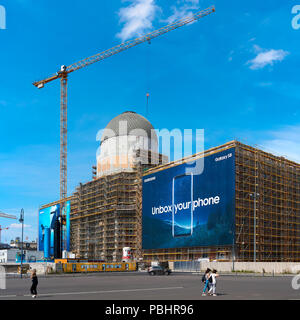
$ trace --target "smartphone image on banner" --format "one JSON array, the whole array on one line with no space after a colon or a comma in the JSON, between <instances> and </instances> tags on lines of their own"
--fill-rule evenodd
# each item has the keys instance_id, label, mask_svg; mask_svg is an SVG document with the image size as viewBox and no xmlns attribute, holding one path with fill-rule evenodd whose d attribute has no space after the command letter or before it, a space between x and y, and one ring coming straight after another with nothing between
<instances>
[{"instance_id":1,"label":"smartphone image on banner","mask_svg":"<svg viewBox=\"0 0 300 320\"><path fill-rule=\"evenodd\" d=\"M191 236L193 232L193 210L192 206L193 200L193 173L189 174L185 174L177 176L173 178L172 189L172 233L173 237L178 237Z\"/></svg>"}]
</instances>

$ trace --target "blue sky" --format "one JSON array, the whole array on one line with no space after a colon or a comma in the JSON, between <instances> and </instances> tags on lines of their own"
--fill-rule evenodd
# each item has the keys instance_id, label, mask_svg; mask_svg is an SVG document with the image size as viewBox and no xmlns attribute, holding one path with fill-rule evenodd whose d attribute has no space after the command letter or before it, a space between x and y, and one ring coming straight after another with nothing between
<instances>
[{"instance_id":1,"label":"blue sky","mask_svg":"<svg viewBox=\"0 0 300 320\"><path fill-rule=\"evenodd\" d=\"M98 145L96 134L114 117L127 109L146 115L146 92L151 93L148 118L157 129L205 129L205 149L235 139L300 162L300 119L299 108L300 30L292 29L292 9L299 1L267 0L263 1L151 0L114 1L104 0L71 1L45 0L0 0L6 11L6 30L0 30L0 131L2 138L0 148L0 210L18 216L21 208L25 209L25 235L31 240L37 238L37 213L40 205L57 200L59 195L59 82L49 84L42 90L35 89L32 83L56 72L63 63L67 65L116 45L123 41L157 28L197 10L216 4L216 13L195 23L153 40L151 44L143 44L71 75L69 83L68 144L68 189L70 194L79 182L85 182L91 179L91 167L95 164ZM0 218L1 226L10 226L9 230L2 232L2 241L9 241L19 235L21 230L16 221Z\"/></svg>"}]
</instances>

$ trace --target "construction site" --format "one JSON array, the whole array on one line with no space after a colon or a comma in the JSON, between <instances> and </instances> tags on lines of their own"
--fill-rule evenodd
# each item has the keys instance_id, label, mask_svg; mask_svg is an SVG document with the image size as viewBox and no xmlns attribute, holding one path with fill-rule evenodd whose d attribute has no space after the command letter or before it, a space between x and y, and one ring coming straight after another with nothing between
<instances>
[{"instance_id":1,"label":"construction site","mask_svg":"<svg viewBox=\"0 0 300 320\"><path fill-rule=\"evenodd\" d=\"M149 165L141 164L140 158L136 156L136 161L128 173L124 170L94 178L90 182L79 185L70 199L71 203L71 252L75 253L77 258L113 262L122 261L122 248L129 247L133 250L133 260L146 262L157 261L179 261L203 259L222 261L231 261L234 257L235 261L268 261L295 262L300 260L300 165L284 158L275 156L258 149L248 146L237 141L233 141L193 156L183 159L183 162L221 152L228 149L235 148L235 239L233 244L224 246L209 246L142 250L142 235L143 231L142 218L142 176L174 166L179 162L174 162L150 167L150 157Z\"/></svg>"},{"instance_id":2,"label":"construction site","mask_svg":"<svg viewBox=\"0 0 300 320\"><path fill-rule=\"evenodd\" d=\"M61 84L60 173L60 200L42 206L40 212L54 206L48 213L55 221L50 225L39 229L40 245L46 244L48 258L53 257L49 249L56 246L54 258L61 258L63 251L72 253L76 258L112 262L122 261L122 250L125 246L133 251L132 259L145 262L156 261L173 261L205 259L227 261L231 260L242 261L300 261L300 165L296 163L235 141L225 144L177 161L169 163L168 157L158 153L158 140L153 127L149 121L135 112L126 111L110 121L101 139L100 150L91 181L79 185L69 198L67 188L67 87L69 74L145 42L149 42L157 37L194 22L215 12L215 7L210 7L138 38L123 43L112 48L68 66L63 65L57 73L47 78L33 83L39 90L49 83L59 79ZM233 242L222 245L183 246L174 248L143 248L143 234L145 227L143 223L143 178L147 175L174 167L194 159L203 158L234 148L234 168L232 172L235 180L234 192L234 208L230 213L234 218ZM53 229L58 243L50 244L51 233ZM70 202L70 212L66 214L65 202ZM121 121L126 123L126 128L120 128ZM139 129L147 135L137 133Z\"/></svg>"},{"instance_id":3,"label":"construction site","mask_svg":"<svg viewBox=\"0 0 300 320\"><path fill-rule=\"evenodd\" d=\"M134 219L137 217L133 209L131 200L136 198L134 194L136 191L134 186L137 182L137 177L116 177L116 182L125 178L128 183L122 183L119 189L104 185L103 189L95 188L93 184L82 185L75 194L71 207L77 208L78 212L72 210L74 224L81 217L90 217L81 228L72 228L72 234L76 239L77 248L73 243L72 247L78 255L83 254L83 250L88 250L84 253L84 257L93 256L102 257L106 255L106 259L115 259L120 256L120 243L137 244L136 238L140 232ZM60 200L41 207L39 215L39 241L40 245L46 253L45 258L60 258L70 250L70 238L67 234L70 230L69 208L71 203L67 200L67 144L68 126L67 122L68 106L68 82L69 74L115 55L136 46L147 42L151 44L151 40L199 20L215 12L215 7L211 6L192 15L178 20L156 30L134 39L122 43L114 47L67 66L63 65L56 73L46 78L32 83L36 88L41 89L47 84L60 79L60 193ZM168 161L161 155L157 154L157 136L152 140L151 134L152 126L146 119L142 119L143 126L137 126L141 119L133 119L131 130L146 129L149 141L142 136L138 136L139 141L134 141L133 145L126 140L115 141L110 139L114 133L118 137L126 134L128 128L118 128L120 122L116 121L112 127L107 127L108 132L104 133L101 142L101 159L97 161L96 173L98 178L119 170L133 172L136 165L136 158L145 159L151 158L151 163L160 164ZM94 217L96 221L91 219L96 213L90 215L89 211L93 208L89 203L92 199L99 206L106 208L110 219ZM101 242L98 230L97 235L100 244L90 237L81 239L80 232L87 234L93 234L94 230L93 223L98 224L109 237ZM131 234L127 237L120 237L119 241L112 241L112 235L116 234L111 228L113 220L116 231L121 225L123 230L130 230ZM122 148L115 154L110 152L111 145L115 145L116 141ZM123 220L118 221L111 205L115 205L116 212L122 211ZM137 162L148 165L149 161L142 160ZM97 195L96 191L103 192L102 197ZM111 160L115 165L111 172ZM147 107L149 99L149 93L147 93ZM119 205L118 199L125 204ZM129 223L125 223L125 218L129 219ZM140 170L146 169L143 165ZM104 140L110 140L109 144ZM40 223L40 217L44 223ZM144 144L146 148L140 147ZM127 121L126 116L123 120ZM118 132L119 129L124 133Z\"/></svg>"}]
</instances>

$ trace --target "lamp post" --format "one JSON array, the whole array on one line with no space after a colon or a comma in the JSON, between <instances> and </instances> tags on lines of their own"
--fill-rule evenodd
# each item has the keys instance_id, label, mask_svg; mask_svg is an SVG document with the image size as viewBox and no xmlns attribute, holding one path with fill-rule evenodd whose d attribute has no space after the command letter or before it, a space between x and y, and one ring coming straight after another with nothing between
<instances>
[{"instance_id":1,"label":"lamp post","mask_svg":"<svg viewBox=\"0 0 300 320\"><path fill-rule=\"evenodd\" d=\"M231 252L232 258L232 271L235 271L235 234L233 230L230 230L229 233L230 234L232 235L232 254Z\"/></svg>"},{"instance_id":2,"label":"lamp post","mask_svg":"<svg viewBox=\"0 0 300 320\"><path fill-rule=\"evenodd\" d=\"M22 274L23 258L23 235L24 219L24 209L21 209L20 217L19 222L22 223L22 230L21 245L21 267L20 274L21 272L21 277L22 279Z\"/></svg>"},{"instance_id":3,"label":"lamp post","mask_svg":"<svg viewBox=\"0 0 300 320\"><path fill-rule=\"evenodd\" d=\"M235 237L233 232L233 236L232 251L232 266L234 272L235 270Z\"/></svg>"},{"instance_id":4,"label":"lamp post","mask_svg":"<svg viewBox=\"0 0 300 320\"><path fill-rule=\"evenodd\" d=\"M254 250L253 257L253 261L256 262L256 204L257 198L259 195L259 193L255 192L249 196L253 197L254 201L254 223L253 221L254 233L253 250Z\"/></svg>"}]
</instances>

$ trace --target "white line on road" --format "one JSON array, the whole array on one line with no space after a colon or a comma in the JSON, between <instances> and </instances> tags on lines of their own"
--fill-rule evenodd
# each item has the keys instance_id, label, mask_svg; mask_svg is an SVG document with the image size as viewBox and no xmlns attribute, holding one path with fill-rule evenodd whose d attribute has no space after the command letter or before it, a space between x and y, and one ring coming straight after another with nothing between
<instances>
[{"instance_id":1,"label":"white line on road","mask_svg":"<svg viewBox=\"0 0 300 320\"><path fill-rule=\"evenodd\" d=\"M102 291L98 291L82 292L78 292L60 293L61 292L56 293L52 293L38 294L38 296L45 296L64 295L71 295L90 294L96 294L111 293L130 292L145 291L164 290L178 289L182 289L185 287L167 287L163 288L153 288L133 289L116 290ZM0 298L16 297L16 295L11 295L9 296L0 296ZM26 297L32 296L30 295L22 295Z\"/></svg>"},{"instance_id":2,"label":"white line on road","mask_svg":"<svg viewBox=\"0 0 300 320\"><path fill-rule=\"evenodd\" d=\"M18 295L7 295L3 296L5 295L0 295L0 298L7 298L11 297L15 297Z\"/></svg>"}]
</instances>

